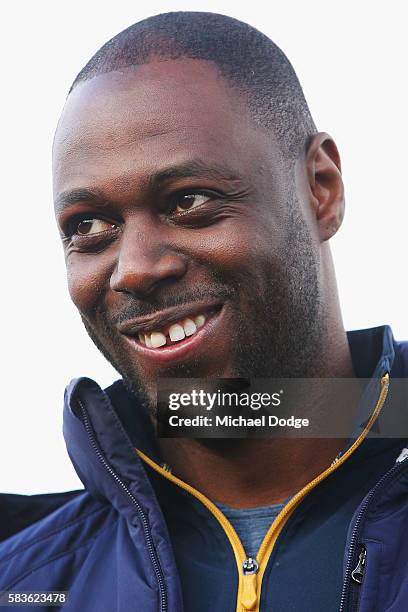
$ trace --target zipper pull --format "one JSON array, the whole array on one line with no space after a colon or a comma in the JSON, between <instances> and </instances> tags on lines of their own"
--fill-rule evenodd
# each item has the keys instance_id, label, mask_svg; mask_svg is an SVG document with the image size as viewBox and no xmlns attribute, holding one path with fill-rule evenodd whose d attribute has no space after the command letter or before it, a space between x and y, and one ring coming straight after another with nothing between
<instances>
[{"instance_id":1,"label":"zipper pull","mask_svg":"<svg viewBox=\"0 0 408 612\"><path fill-rule=\"evenodd\" d=\"M363 579L365 567L367 552L366 548L362 544L359 556L358 563L354 570L352 571L351 576L356 583L361 584Z\"/></svg>"},{"instance_id":2,"label":"zipper pull","mask_svg":"<svg viewBox=\"0 0 408 612\"><path fill-rule=\"evenodd\" d=\"M257 574L259 567L257 560L249 556L242 564L243 578L243 586L241 598L242 609L245 611L252 611L256 609L257 601Z\"/></svg>"}]
</instances>

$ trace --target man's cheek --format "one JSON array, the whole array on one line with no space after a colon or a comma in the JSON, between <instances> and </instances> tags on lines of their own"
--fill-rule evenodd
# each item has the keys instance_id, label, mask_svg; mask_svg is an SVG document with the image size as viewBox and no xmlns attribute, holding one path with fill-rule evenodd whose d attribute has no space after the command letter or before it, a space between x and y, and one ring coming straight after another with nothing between
<instances>
[{"instance_id":1,"label":"man's cheek","mask_svg":"<svg viewBox=\"0 0 408 612\"><path fill-rule=\"evenodd\" d=\"M71 299L81 313L90 315L95 308L104 298L106 287L109 287L109 283L105 273L95 265L95 262L89 261L93 258L87 256L88 261L79 261L76 253L67 258L67 275L68 287Z\"/></svg>"},{"instance_id":2,"label":"man's cheek","mask_svg":"<svg viewBox=\"0 0 408 612\"><path fill-rule=\"evenodd\" d=\"M256 235L251 218L246 215L240 214L221 221L206 228L202 228L194 233L189 234L190 240L184 239L184 247L186 251L192 253L194 257L205 262L209 262L225 276L231 276L235 279L237 274L243 272L248 265L248 261L253 259L253 255L256 250Z\"/></svg>"}]
</instances>

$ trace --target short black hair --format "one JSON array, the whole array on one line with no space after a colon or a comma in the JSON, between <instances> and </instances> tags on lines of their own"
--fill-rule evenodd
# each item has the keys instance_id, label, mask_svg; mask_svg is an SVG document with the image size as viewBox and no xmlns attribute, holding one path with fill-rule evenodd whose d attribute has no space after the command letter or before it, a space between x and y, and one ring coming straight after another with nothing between
<instances>
[{"instance_id":1,"label":"short black hair","mask_svg":"<svg viewBox=\"0 0 408 612\"><path fill-rule=\"evenodd\" d=\"M250 113L258 124L272 131L276 136L285 159L296 159L312 134L316 133L316 128L296 74L291 64L280 48L265 35L250 25L230 17L208 12L171 12L150 17L132 25L115 36L101 47L78 74L73 83L69 93L80 83L97 75L120 69L128 66L145 64L152 59L174 59L183 57L213 62L231 87L238 89L245 96Z\"/></svg>"}]
</instances>

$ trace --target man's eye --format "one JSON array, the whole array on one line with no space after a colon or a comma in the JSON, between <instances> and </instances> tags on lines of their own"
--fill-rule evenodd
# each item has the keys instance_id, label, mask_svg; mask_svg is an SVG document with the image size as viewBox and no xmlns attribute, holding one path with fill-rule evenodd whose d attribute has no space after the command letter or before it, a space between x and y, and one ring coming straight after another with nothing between
<instances>
[{"instance_id":1,"label":"man's eye","mask_svg":"<svg viewBox=\"0 0 408 612\"><path fill-rule=\"evenodd\" d=\"M189 193L177 197L174 201L171 212L173 214L178 214L186 212L196 208L209 201L212 198L208 195L197 193Z\"/></svg>"},{"instance_id":2,"label":"man's eye","mask_svg":"<svg viewBox=\"0 0 408 612\"><path fill-rule=\"evenodd\" d=\"M80 220L80 222L76 224L75 233L80 236L91 235L97 234L109 230L116 229L116 225L100 219L94 218Z\"/></svg>"}]
</instances>

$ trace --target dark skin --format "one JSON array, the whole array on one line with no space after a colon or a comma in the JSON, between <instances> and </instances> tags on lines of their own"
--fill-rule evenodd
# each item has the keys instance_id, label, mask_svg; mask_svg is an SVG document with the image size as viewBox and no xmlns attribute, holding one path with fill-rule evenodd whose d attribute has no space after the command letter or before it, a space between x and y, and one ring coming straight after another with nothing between
<instances>
[{"instance_id":1,"label":"dark skin","mask_svg":"<svg viewBox=\"0 0 408 612\"><path fill-rule=\"evenodd\" d=\"M209 63L195 60L158 61L96 77L78 86L69 97L58 126L54 146L54 190L57 220L63 237L70 293L94 342L149 406L155 403L155 382L159 376L229 377L245 376L354 377L347 339L342 322L328 240L335 234L343 219L344 199L339 157L335 144L327 134L316 134L293 167L289 168L273 135L255 124L240 93L232 90ZM190 439L174 440L159 440L161 454L175 474L211 498L240 508L275 503L294 493L330 464L345 443L340 439L252 440L213 445ZM143 333L175 320L178 308L183 315L205 312L212 319L199 340L188 349L163 360L144 350L131 338L130 327ZM296 240L291 239L293 227L302 229Z\"/></svg>"}]
</instances>

